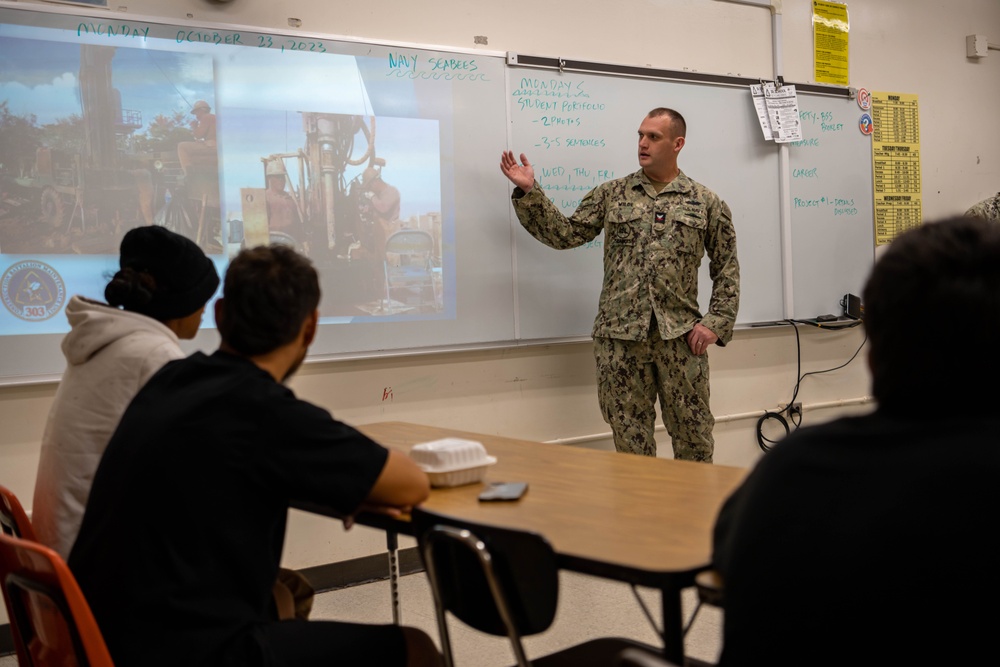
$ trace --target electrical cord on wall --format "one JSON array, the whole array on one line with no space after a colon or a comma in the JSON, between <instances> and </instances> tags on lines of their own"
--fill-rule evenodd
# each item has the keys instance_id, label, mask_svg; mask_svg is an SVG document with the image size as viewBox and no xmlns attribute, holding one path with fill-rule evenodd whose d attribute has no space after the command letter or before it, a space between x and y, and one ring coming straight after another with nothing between
<instances>
[{"instance_id":1,"label":"electrical cord on wall","mask_svg":"<svg viewBox=\"0 0 1000 667\"><path fill-rule=\"evenodd\" d=\"M830 372L843 368L852 362L857 356L867 341L867 334L855 353L845 362L838 366L824 370L801 373L801 343L797 324L804 324L831 331L853 328L861 324L861 320L845 323L830 324L808 320L797 320L787 319L783 321L793 327L796 338L797 366L796 376L797 380L793 389L792 396L783 409L776 411L766 411L759 419L756 426L756 436L758 445L762 451L767 452L780 438L776 440L766 437L763 432L764 425L770 421L777 421L784 430L784 437L791 432L790 424L797 428L802 424L802 410L793 410L802 380L807 376ZM785 414L789 415L786 420Z\"/></svg>"}]
</instances>

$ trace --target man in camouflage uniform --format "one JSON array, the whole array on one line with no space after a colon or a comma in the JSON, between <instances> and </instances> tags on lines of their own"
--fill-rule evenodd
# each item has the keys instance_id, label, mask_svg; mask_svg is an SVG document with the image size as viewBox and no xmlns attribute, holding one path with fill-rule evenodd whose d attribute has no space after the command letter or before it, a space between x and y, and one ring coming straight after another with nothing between
<instances>
[{"instance_id":1,"label":"man in camouflage uniform","mask_svg":"<svg viewBox=\"0 0 1000 667\"><path fill-rule=\"evenodd\" d=\"M601 411L612 428L617 451L655 456L655 404L657 396L676 459L712 462L714 418L709 408L709 369L706 351L710 344L726 345L732 336L739 300L739 271L735 233L729 207L713 192L687 177L677 166L677 157L685 142L686 123L675 110L659 108L649 112L638 129L638 156L641 169L629 176L603 183L587 194L571 218L563 215L534 179L534 169L522 153L519 165L511 150L502 154L501 169L516 187L511 198L520 222L535 238L556 249L578 247L605 233L603 286L593 331ZM697 298L698 267L707 252L713 286L708 314L702 316Z\"/></svg>"},{"instance_id":2,"label":"man in camouflage uniform","mask_svg":"<svg viewBox=\"0 0 1000 667\"><path fill-rule=\"evenodd\" d=\"M1000 192L996 195L986 199L978 203L966 211L966 216L975 217L979 217L996 222L1000 222Z\"/></svg>"}]
</instances>

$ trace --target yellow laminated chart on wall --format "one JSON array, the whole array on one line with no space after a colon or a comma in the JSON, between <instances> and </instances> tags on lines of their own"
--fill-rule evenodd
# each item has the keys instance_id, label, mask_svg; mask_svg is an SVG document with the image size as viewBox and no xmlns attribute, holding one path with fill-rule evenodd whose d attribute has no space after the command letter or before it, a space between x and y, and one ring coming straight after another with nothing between
<instances>
[{"instance_id":1,"label":"yellow laminated chart on wall","mask_svg":"<svg viewBox=\"0 0 1000 667\"><path fill-rule=\"evenodd\" d=\"M872 92L872 149L876 246L887 244L901 233L920 224L922 220L922 194L918 96L911 94Z\"/></svg>"},{"instance_id":2,"label":"yellow laminated chart on wall","mask_svg":"<svg viewBox=\"0 0 1000 667\"><path fill-rule=\"evenodd\" d=\"M814 78L817 83L826 83L843 86L847 86L849 82L849 22L847 5L843 3L813 0L814 53Z\"/></svg>"}]
</instances>

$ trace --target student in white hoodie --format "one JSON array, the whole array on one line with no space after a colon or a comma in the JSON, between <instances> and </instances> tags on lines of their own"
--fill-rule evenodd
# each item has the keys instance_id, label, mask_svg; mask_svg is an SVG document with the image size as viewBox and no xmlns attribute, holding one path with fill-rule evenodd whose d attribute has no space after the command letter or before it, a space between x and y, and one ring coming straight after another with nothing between
<instances>
[{"instance_id":1,"label":"student in white hoodie","mask_svg":"<svg viewBox=\"0 0 1000 667\"><path fill-rule=\"evenodd\" d=\"M216 291L220 281L215 265L193 241L159 226L146 226L129 230L120 245L120 269L105 288L106 304L74 295L65 309L71 328L61 345L68 364L59 386L44 431L32 510L32 523L40 541L67 558L78 533L95 470L121 416L139 389L168 361L185 357L178 340L193 338L198 330L206 304Z\"/></svg>"}]
</instances>

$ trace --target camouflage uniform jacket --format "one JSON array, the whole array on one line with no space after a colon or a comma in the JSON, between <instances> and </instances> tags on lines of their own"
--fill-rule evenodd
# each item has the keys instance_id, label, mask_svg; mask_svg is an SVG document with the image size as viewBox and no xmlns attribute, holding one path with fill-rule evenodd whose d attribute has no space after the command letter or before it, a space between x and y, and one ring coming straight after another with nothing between
<instances>
[{"instance_id":1,"label":"camouflage uniform jacket","mask_svg":"<svg viewBox=\"0 0 1000 667\"><path fill-rule=\"evenodd\" d=\"M993 221L1000 222L1000 192L998 194L990 198L984 200L971 207L966 213L967 216L984 218Z\"/></svg>"},{"instance_id":2,"label":"camouflage uniform jacket","mask_svg":"<svg viewBox=\"0 0 1000 667\"><path fill-rule=\"evenodd\" d=\"M655 312L661 338L667 340L683 335L699 322L718 335L720 346L731 340L739 302L739 273L736 238L729 207L716 194L681 173L658 193L641 169L631 175L603 183L589 192L571 217L564 216L536 182L529 194L516 187L511 199L521 225L538 240L557 250L581 246L605 232L603 285L592 336L642 341L647 337L651 316ZM698 301L698 272L702 256L708 254L713 287L708 313L702 317Z\"/></svg>"}]
</instances>

